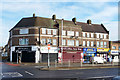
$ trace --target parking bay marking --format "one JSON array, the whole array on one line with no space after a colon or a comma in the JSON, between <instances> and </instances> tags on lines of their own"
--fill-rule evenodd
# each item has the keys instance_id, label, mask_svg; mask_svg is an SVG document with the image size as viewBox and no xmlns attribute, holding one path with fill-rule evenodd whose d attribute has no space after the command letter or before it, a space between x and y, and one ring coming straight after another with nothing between
<instances>
[{"instance_id":1,"label":"parking bay marking","mask_svg":"<svg viewBox=\"0 0 120 80\"><path fill-rule=\"evenodd\" d=\"M33 76L34 74L31 73L27 71L24 72L26 73Z\"/></svg>"}]
</instances>

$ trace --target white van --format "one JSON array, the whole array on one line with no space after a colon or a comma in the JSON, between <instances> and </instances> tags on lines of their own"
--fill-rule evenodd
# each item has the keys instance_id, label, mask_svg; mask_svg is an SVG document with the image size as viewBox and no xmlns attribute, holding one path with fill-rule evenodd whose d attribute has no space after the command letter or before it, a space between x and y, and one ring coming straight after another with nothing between
<instances>
[{"instance_id":1,"label":"white van","mask_svg":"<svg viewBox=\"0 0 120 80\"><path fill-rule=\"evenodd\" d=\"M99 63L103 63L107 62L104 58L100 57L97 57L97 56L93 58L94 63L97 63L95 64Z\"/></svg>"}]
</instances>

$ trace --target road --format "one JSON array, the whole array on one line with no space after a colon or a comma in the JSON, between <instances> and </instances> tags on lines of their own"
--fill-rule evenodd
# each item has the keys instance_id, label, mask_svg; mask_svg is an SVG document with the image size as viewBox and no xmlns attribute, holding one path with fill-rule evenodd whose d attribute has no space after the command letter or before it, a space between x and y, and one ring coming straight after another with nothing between
<instances>
[{"instance_id":1,"label":"road","mask_svg":"<svg viewBox=\"0 0 120 80\"><path fill-rule=\"evenodd\" d=\"M87 69L71 70L40 70L34 66L23 66L11 65L3 63L1 64L0 64L2 68L2 72L1 74L3 78L2 80L4 80L8 78L10 79L11 78L30 78L33 80L32 78L55 78L53 79L58 78L67 78L67 79L71 78L84 79L97 78L106 77L104 78L109 77L113 77L118 75L118 73L119 69L117 68L109 68L93 69ZM11 79L12 80L14 79Z\"/></svg>"}]
</instances>

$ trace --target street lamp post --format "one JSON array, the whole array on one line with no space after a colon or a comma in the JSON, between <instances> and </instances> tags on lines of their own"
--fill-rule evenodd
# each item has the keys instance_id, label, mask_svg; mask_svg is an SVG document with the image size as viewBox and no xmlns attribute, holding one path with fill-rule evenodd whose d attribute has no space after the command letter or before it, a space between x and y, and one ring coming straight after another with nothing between
<instances>
[{"instance_id":1,"label":"street lamp post","mask_svg":"<svg viewBox=\"0 0 120 80\"><path fill-rule=\"evenodd\" d=\"M48 68L50 68L50 58L49 54L50 44L48 44Z\"/></svg>"}]
</instances>

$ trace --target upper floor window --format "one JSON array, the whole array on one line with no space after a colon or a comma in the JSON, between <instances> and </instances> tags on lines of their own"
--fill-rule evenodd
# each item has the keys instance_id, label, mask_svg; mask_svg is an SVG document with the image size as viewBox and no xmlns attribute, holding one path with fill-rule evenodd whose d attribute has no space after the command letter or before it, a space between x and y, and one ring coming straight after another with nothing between
<instances>
[{"instance_id":1,"label":"upper floor window","mask_svg":"<svg viewBox=\"0 0 120 80\"><path fill-rule=\"evenodd\" d=\"M62 30L62 35L66 35L66 31L64 30Z\"/></svg>"},{"instance_id":2,"label":"upper floor window","mask_svg":"<svg viewBox=\"0 0 120 80\"><path fill-rule=\"evenodd\" d=\"M90 37L89 34L90 33L87 33L87 37Z\"/></svg>"},{"instance_id":3,"label":"upper floor window","mask_svg":"<svg viewBox=\"0 0 120 80\"><path fill-rule=\"evenodd\" d=\"M89 48L90 44L90 41L87 41L87 45Z\"/></svg>"},{"instance_id":4,"label":"upper floor window","mask_svg":"<svg viewBox=\"0 0 120 80\"><path fill-rule=\"evenodd\" d=\"M92 32L91 34L91 38L93 38L94 37Z\"/></svg>"},{"instance_id":5,"label":"upper floor window","mask_svg":"<svg viewBox=\"0 0 120 80\"><path fill-rule=\"evenodd\" d=\"M120 51L120 47L119 45L119 49Z\"/></svg>"},{"instance_id":6,"label":"upper floor window","mask_svg":"<svg viewBox=\"0 0 120 80\"><path fill-rule=\"evenodd\" d=\"M104 47L107 47L107 42L104 42Z\"/></svg>"},{"instance_id":7,"label":"upper floor window","mask_svg":"<svg viewBox=\"0 0 120 80\"><path fill-rule=\"evenodd\" d=\"M102 35L101 33L100 38L103 38L103 34Z\"/></svg>"},{"instance_id":8,"label":"upper floor window","mask_svg":"<svg viewBox=\"0 0 120 80\"><path fill-rule=\"evenodd\" d=\"M53 31L53 35L56 35L57 34L57 30L55 28Z\"/></svg>"},{"instance_id":9,"label":"upper floor window","mask_svg":"<svg viewBox=\"0 0 120 80\"><path fill-rule=\"evenodd\" d=\"M48 39L47 42L50 43L53 41L50 39Z\"/></svg>"},{"instance_id":10,"label":"upper floor window","mask_svg":"<svg viewBox=\"0 0 120 80\"><path fill-rule=\"evenodd\" d=\"M28 34L28 29L20 29L20 34Z\"/></svg>"},{"instance_id":11,"label":"upper floor window","mask_svg":"<svg viewBox=\"0 0 120 80\"><path fill-rule=\"evenodd\" d=\"M101 43L101 47L103 47L103 40Z\"/></svg>"},{"instance_id":12,"label":"upper floor window","mask_svg":"<svg viewBox=\"0 0 120 80\"><path fill-rule=\"evenodd\" d=\"M53 45L56 45L56 39L53 39Z\"/></svg>"},{"instance_id":13,"label":"upper floor window","mask_svg":"<svg viewBox=\"0 0 120 80\"><path fill-rule=\"evenodd\" d=\"M62 45L66 45L66 40L64 38L62 41Z\"/></svg>"},{"instance_id":14,"label":"upper floor window","mask_svg":"<svg viewBox=\"0 0 120 80\"><path fill-rule=\"evenodd\" d=\"M46 28L42 28L42 34L46 34Z\"/></svg>"},{"instance_id":15,"label":"upper floor window","mask_svg":"<svg viewBox=\"0 0 120 80\"><path fill-rule=\"evenodd\" d=\"M83 37L85 37L85 32L83 32Z\"/></svg>"},{"instance_id":16,"label":"upper floor window","mask_svg":"<svg viewBox=\"0 0 120 80\"><path fill-rule=\"evenodd\" d=\"M97 34L97 38L99 38L99 34Z\"/></svg>"},{"instance_id":17,"label":"upper floor window","mask_svg":"<svg viewBox=\"0 0 120 80\"><path fill-rule=\"evenodd\" d=\"M46 45L46 39L44 38L43 37L41 43L44 45Z\"/></svg>"},{"instance_id":18,"label":"upper floor window","mask_svg":"<svg viewBox=\"0 0 120 80\"><path fill-rule=\"evenodd\" d=\"M83 46L87 45L86 44L84 40L83 42Z\"/></svg>"},{"instance_id":19,"label":"upper floor window","mask_svg":"<svg viewBox=\"0 0 120 80\"><path fill-rule=\"evenodd\" d=\"M70 46L74 46L74 40L67 40L67 45Z\"/></svg>"},{"instance_id":20,"label":"upper floor window","mask_svg":"<svg viewBox=\"0 0 120 80\"><path fill-rule=\"evenodd\" d=\"M23 38L19 39L19 45L28 45L29 44L28 40L29 41L26 37L26 39L21 39Z\"/></svg>"},{"instance_id":21,"label":"upper floor window","mask_svg":"<svg viewBox=\"0 0 120 80\"><path fill-rule=\"evenodd\" d=\"M67 31L67 35L70 36L74 36L74 31Z\"/></svg>"},{"instance_id":22,"label":"upper floor window","mask_svg":"<svg viewBox=\"0 0 120 80\"><path fill-rule=\"evenodd\" d=\"M95 46L94 45L94 41L91 41L91 47Z\"/></svg>"},{"instance_id":23,"label":"upper floor window","mask_svg":"<svg viewBox=\"0 0 120 80\"><path fill-rule=\"evenodd\" d=\"M116 46L112 46L112 49L116 49Z\"/></svg>"},{"instance_id":24,"label":"upper floor window","mask_svg":"<svg viewBox=\"0 0 120 80\"><path fill-rule=\"evenodd\" d=\"M104 33L104 39L108 38L107 37L106 33L105 35Z\"/></svg>"},{"instance_id":25,"label":"upper floor window","mask_svg":"<svg viewBox=\"0 0 120 80\"><path fill-rule=\"evenodd\" d=\"M99 41L97 41L97 47L99 47Z\"/></svg>"},{"instance_id":26,"label":"upper floor window","mask_svg":"<svg viewBox=\"0 0 120 80\"><path fill-rule=\"evenodd\" d=\"M47 29L47 34L51 34L51 29Z\"/></svg>"},{"instance_id":27,"label":"upper floor window","mask_svg":"<svg viewBox=\"0 0 120 80\"><path fill-rule=\"evenodd\" d=\"M79 46L79 40L76 40L76 46Z\"/></svg>"},{"instance_id":28,"label":"upper floor window","mask_svg":"<svg viewBox=\"0 0 120 80\"><path fill-rule=\"evenodd\" d=\"M79 36L79 32L76 32L76 36Z\"/></svg>"}]
</instances>

